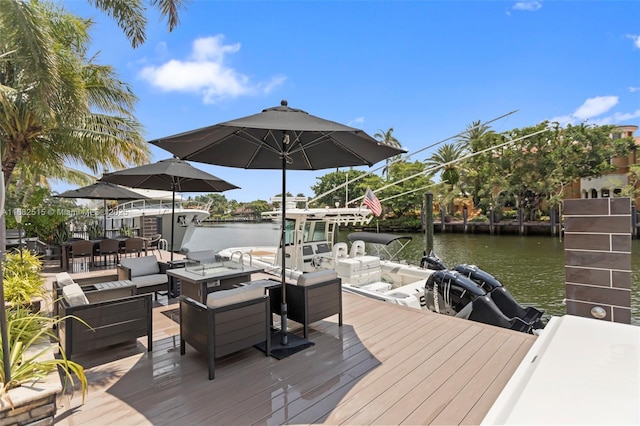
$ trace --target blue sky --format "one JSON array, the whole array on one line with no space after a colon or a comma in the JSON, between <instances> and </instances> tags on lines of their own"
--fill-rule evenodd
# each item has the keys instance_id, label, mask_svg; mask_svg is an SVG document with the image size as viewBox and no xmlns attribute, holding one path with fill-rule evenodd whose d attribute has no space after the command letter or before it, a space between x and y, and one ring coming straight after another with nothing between
<instances>
[{"instance_id":1,"label":"blue sky","mask_svg":"<svg viewBox=\"0 0 640 426\"><path fill-rule=\"evenodd\" d=\"M171 34L154 10L150 10L146 44L134 50L113 22L82 0L61 2L68 11L94 20L92 53L99 53L98 62L115 66L121 78L131 84L140 100L135 112L149 140L261 112L287 98L289 105L325 118L365 130L369 135L394 127L394 135L410 153L461 132L474 120L486 121L514 110L519 111L491 125L498 132L537 124L548 119L563 123L640 124L640 1L296 1L192 1L180 14L181 23ZM268 170L253 171L192 163L196 166L242 188L222 194L242 202L269 198L280 192L281 172ZM311 186L327 171L287 173L287 191L312 196ZM152 147L153 161L169 158L171 153ZM415 155L412 160L424 160L432 150ZM72 187L61 183L53 188L62 191Z\"/></svg>"}]
</instances>

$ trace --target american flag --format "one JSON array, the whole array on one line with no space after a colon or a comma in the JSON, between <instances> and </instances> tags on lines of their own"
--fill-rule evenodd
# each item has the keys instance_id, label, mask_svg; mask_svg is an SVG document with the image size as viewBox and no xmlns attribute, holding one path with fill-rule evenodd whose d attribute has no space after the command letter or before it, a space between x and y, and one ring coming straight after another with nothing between
<instances>
[{"instance_id":1,"label":"american flag","mask_svg":"<svg viewBox=\"0 0 640 426\"><path fill-rule=\"evenodd\" d=\"M376 218L382 214L382 207L380 202L376 195L372 192L370 188L367 189L363 202L372 212Z\"/></svg>"}]
</instances>

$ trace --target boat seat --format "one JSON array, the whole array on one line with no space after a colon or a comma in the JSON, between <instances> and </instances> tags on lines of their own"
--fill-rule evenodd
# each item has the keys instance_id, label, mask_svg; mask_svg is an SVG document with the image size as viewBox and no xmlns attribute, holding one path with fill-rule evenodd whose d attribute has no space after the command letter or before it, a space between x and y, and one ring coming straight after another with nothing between
<instances>
[{"instance_id":1,"label":"boat seat","mask_svg":"<svg viewBox=\"0 0 640 426\"><path fill-rule=\"evenodd\" d=\"M342 258L348 258L348 247L346 243L340 242L333 245L332 256L335 261Z\"/></svg>"},{"instance_id":2,"label":"boat seat","mask_svg":"<svg viewBox=\"0 0 640 426\"><path fill-rule=\"evenodd\" d=\"M357 241L353 241L350 252L350 257L353 258L366 255L365 246L365 242L361 240L355 240Z\"/></svg>"}]
</instances>

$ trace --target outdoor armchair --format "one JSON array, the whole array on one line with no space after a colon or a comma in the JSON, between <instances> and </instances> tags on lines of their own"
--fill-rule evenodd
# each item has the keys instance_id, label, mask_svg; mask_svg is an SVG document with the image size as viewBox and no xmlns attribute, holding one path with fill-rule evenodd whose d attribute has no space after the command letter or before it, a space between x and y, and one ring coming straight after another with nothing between
<instances>
[{"instance_id":1,"label":"outdoor armchair","mask_svg":"<svg viewBox=\"0 0 640 426\"><path fill-rule=\"evenodd\" d=\"M169 291L169 281L166 272L168 266L166 263L158 261L155 255L147 256L127 258L122 258L120 263L117 268L118 280L130 280L134 282L136 286L138 294L145 293L155 293L157 298L157 292Z\"/></svg>"},{"instance_id":2,"label":"outdoor armchair","mask_svg":"<svg viewBox=\"0 0 640 426\"><path fill-rule=\"evenodd\" d=\"M265 344L265 355L270 356L270 319L269 298L263 287L250 285L231 289L214 292L209 294L205 305L187 297L181 297L180 304L180 354L185 355L187 343L199 352L206 355L208 367L208 379L214 379L215 359L260 344Z\"/></svg>"},{"instance_id":3,"label":"outdoor armchair","mask_svg":"<svg viewBox=\"0 0 640 426\"><path fill-rule=\"evenodd\" d=\"M304 273L298 279L296 284L286 283L287 318L303 325L303 335L306 340L308 336L308 329L310 324L338 313L339 327L343 325L342 300L342 290L341 281L335 270L322 270L316 272ZM272 313L280 314L282 293L281 287L275 287L270 290Z\"/></svg>"},{"instance_id":4,"label":"outdoor armchair","mask_svg":"<svg viewBox=\"0 0 640 426\"><path fill-rule=\"evenodd\" d=\"M147 350L152 351L152 300L150 294L135 295L135 286L131 283L123 283L115 290L85 291L76 283L62 287L62 296L59 300L57 312L58 316L63 319L57 328L60 345L64 350L67 358L71 358L78 353L90 351L133 340L147 335Z\"/></svg>"}]
</instances>

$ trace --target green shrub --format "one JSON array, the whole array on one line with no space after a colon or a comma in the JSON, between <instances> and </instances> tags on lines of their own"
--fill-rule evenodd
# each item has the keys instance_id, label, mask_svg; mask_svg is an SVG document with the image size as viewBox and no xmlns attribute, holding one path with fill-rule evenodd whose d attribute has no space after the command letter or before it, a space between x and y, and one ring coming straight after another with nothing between
<instances>
[{"instance_id":1,"label":"green shrub","mask_svg":"<svg viewBox=\"0 0 640 426\"><path fill-rule=\"evenodd\" d=\"M489 221L488 217L482 214L479 215L469 220L471 222L489 222Z\"/></svg>"},{"instance_id":2,"label":"green shrub","mask_svg":"<svg viewBox=\"0 0 640 426\"><path fill-rule=\"evenodd\" d=\"M32 299L36 297L46 297L46 292L44 285L44 279L41 274L42 270L42 263L41 258L31 253L28 249L22 249L22 256L19 251L7 254L6 259L2 264L2 268L5 300L10 303L27 305L31 303Z\"/></svg>"},{"instance_id":3,"label":"green shrub","mask_svg":"<svg viewBox=\"0 0 640 426\"><path fill-rule=\"evenodd\" d=\"M517 219L518 215L518 211L516 210L507 210L509 211L504 211L502 214L502 219Z\"/></svg>"}]
</instances>

